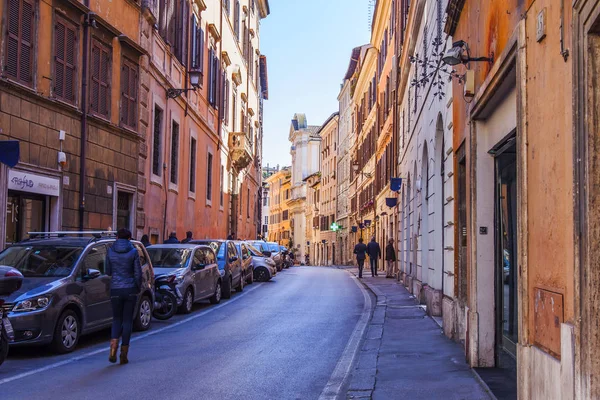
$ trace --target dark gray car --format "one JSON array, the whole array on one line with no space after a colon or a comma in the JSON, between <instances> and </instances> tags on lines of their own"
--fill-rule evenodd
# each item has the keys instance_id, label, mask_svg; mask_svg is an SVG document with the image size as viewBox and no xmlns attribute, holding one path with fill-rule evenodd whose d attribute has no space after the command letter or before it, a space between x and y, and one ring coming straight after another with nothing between
<instances>
[{"instance_id":1,"label":"dark gray car","mask_svg":"<svg viewBox=\"0 0 600 400\"><path fill-rule=\"evenodd\" d=\"M10 345L47 344L51 343L57 352L65 353L74 350L81 335L109 327L112 322L112 311L110 299L110 277L104 274L105 259L108 249L114 241L114 237L103 236L94 238L74 237L66 237L25 240L6 249L0 254L0 265L7 265L17 269L25 276L21 289L8 296L3 297L4 302L3 308L12 323L15 334L15 342ZM134 326L138 330L146 330L150 326L154 296L154 273L144 246L140 242L132 241L139 254L142 267L142 288L138 296Z\"/></svg>"}]
</instances>

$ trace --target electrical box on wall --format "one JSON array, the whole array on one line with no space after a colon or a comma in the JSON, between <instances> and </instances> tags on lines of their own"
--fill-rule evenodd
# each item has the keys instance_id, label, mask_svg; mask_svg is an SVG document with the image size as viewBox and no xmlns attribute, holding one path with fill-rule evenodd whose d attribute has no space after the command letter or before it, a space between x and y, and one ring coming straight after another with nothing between
<instances>
[{"instance_id":1,"label":"electrical box on wall","mask_svg":"<svg viewBox=\"0 0 600 400\"><path fill-rule=\"evenodd\" d=\"M471 98L475 96L475 84L474 79L475 81L474 71L472 70L467 70L464 77L464 96L467 98Z\"/></svg>"}]
</instances>

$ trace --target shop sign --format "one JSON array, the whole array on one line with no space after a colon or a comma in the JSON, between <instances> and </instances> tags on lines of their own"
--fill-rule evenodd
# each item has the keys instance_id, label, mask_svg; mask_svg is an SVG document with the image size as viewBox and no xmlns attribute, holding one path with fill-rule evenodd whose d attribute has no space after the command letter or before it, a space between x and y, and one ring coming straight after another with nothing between
<instances>
[{"instance_id":1,"label":"shop sign","mask_svg":"<svg viewBox=\"0 0 600 400\"><path fill-rule=\"evenodd\" d=\"M60 194L60 183L59 179L27 173L22 171L9 170L8 183L8 189L11 190L26 192L44 195L54 196L58 197Z\"/></svg>"}]
</instances>

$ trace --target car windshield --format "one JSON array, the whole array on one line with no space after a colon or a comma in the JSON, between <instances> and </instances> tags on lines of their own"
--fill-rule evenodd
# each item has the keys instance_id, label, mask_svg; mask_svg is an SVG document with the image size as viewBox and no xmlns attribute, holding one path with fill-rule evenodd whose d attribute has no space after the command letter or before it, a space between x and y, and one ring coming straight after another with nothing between
<instances>
[{"instance_id":1,"label":"car windshield","mask_svg":"<svg viewBox=\"0 0 600 400\"><path fill-rule=\"evenodd\" d=\"M0 253L0 265L10 266L17 269L26 277L64 277L69 276L83 250L83 247L63 246L53 246L33 245L31 246L13 246Z\"/></svg>"},{"instance_id":2,"label":"car windshield","mask_svg":"<svg viewBox=\"0 0 600 400\"><path fill-rule=\"evenodd\" d=\"M224 258L225 247L222 242L216 241L204 241L200 242L195 242L193 243L198 243L210 246L217 256L218 261L219 260L223 260Z\"/></svg>"},{"instance_id":3,"label":"car windshield","mask_svg":"<svg viewBox=\"0 0 600 400\"><path fill-rule=\"evenodd\" d=\"M277 244L271 244L269 243L270 250L275 253L276 253L280 251Z\"/></svg>"},{"instance_id":4,"label":"car windshield","mask_svg":"<svg viewBox=\"0 0 600 400\"><path fill-rule=\"evenodd\" d=\"M191 253L191 249L165 248L150 246L147 250L154 268L160 268L177 269L186 267Z\"/></svg>"},{"instance_id":5,"label":"car windshield","mask_svg":"<svg viewBox=\"0 0 600 400\"><path fill-rule=\"evenodd\" d=\"M250 253L254 256L264 257L264 254L259 250L251 244L248 244L247 246Z\"/></svg>"}]
</instances>

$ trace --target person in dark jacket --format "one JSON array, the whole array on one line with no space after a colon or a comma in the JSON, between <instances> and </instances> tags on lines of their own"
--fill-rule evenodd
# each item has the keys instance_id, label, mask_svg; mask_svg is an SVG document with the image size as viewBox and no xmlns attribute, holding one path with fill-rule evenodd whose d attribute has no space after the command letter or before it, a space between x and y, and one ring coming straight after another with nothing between
<instances>
[{"instance_id":1,"label":"person in dark jacket","mask_svg":"<svg viewBox=\"0 0 600 400\"><path fill-rule=\"evenodd\" d=\"M235 233L233 232L229 234L227 238L227 240L235 240Z\"/></svg>"},{"instance_id":2,"label":"person in dark jacket","mask_svg":"<svg viewBox=\"0 0 600 400\"><path fill-rule=\"evenodd\" d=\"M392 275L394 271L394 263L396 260L396 252L393 244L393 240L394 239L390 238L387 245L386 246L386 252L385 259L387 263L386 274L387 277L392 277Z\"/></svg>"},{"instance_id":3,"label":"person in dark jacket","mask_svg":"<svg viewBox=\"0 0 600 400\"><path fill-rule=\"evenodd\" d=\"M187 231L186 234L186 238L181 241L181 243L187 243L194 239L192 238L193 234L191 231Z\"/></svg>"},{"instance_id":4,"label":"person in dark jacket","mask_svg":"<svg viewBox=\"0 0 600 400\"><path fill-rule=\"evenodd\" d=\"M176 232L171 232L168 239L164 241L164 244L177 244L181 242L177 239Z\"/></svg>"},{"instance_id":5,"label":"person in dark jacket","mask_svg":"<svg viewBox=\"0 0 600 400\"><path fill-rule=\"evenodd\" d=\"M135 304L142 285L142 271L138 251L130 242L131 232L126 229L120 229L117 233L117 239L108 251L105 266L106 275L111 277L110 291L113 316L109 361L115 364L119 341L119 337L122 337L120 360L120 364L127 364L129 346L132 329Z\"/></svg>"},{"instance_id":6,"label":"person in dark jacket","mask_svg":"<svg viewBox=\"0 0 600 400\"><path fill-rule=\"evenodd\" d=\"M147 248L147 247L151 246L151 241L150 243L148 235L144 234L141 239L141 243Z\"/></svg>"},{"instance_id":7,"label":"person in dark jacket","mask_svg":"<svg viewBox=\"0 0 600 400\"><path fill-rule=\"evenodd\" d=\"M372 276L377 276L377 262L381 257L381 250L380 246L376 241L374 235L371 240L367 246L367 253L369 256Z\"/></svg>"},{"instance_id":8,"label":"person in dark jacket","mask_svg":"<svg viewBox=\"0 0 600 400\"><path fill-rule=\"evenodd\" d=\"M353 253L356 255L358 267L359 269L359 278L362 278L363 269L367 251L367 247L363 242L363 237L359 238L359 243L355 245Z\"/></svg>"}]
</instances>

